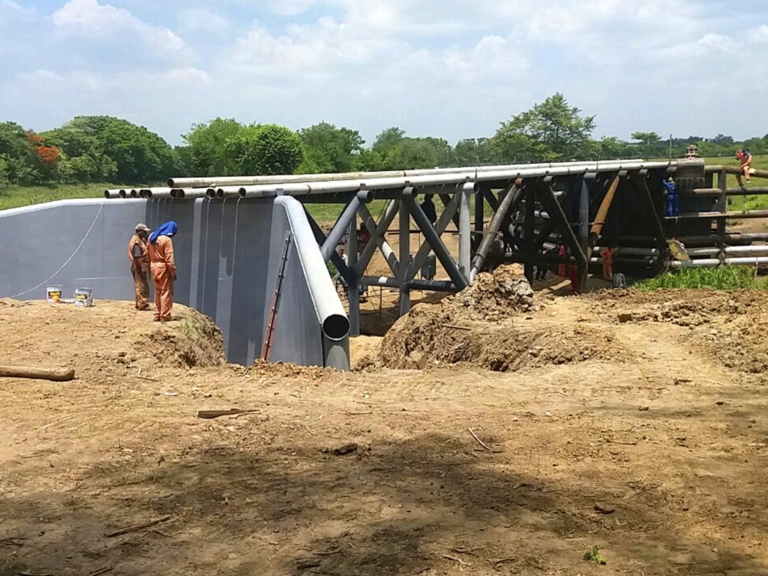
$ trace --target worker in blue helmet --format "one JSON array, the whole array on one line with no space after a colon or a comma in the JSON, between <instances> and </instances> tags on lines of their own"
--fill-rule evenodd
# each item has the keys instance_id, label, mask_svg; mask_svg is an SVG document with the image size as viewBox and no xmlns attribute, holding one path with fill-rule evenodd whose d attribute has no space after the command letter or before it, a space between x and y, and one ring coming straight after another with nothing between
<instances>
[{"instance_id":1,"label":"worker in blue helmet","mask_svg":"<svg viewBox=\"0 0 768 576\"><path fill-rule=\"evenodd\" d=\"M667 195L668 217L675 217L679 216L679 189L673 178L671 176L669 179L663 182Z\"/></svg>"}]
</instances>

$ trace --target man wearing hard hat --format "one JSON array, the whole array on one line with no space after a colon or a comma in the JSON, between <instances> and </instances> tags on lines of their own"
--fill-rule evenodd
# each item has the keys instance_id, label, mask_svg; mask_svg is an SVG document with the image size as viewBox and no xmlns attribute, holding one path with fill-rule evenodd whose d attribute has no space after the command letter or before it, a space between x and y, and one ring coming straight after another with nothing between
<instances>
[{"instance_id":1,"label":"man wearing hard hat","mask_svg":"<svg viewBox=\"0 0 768 576\"><path fill-rule=\"evenodd\" d=\"M129 259L131 263L131 270L135 285L135 301L137 310L147 310L150 308L149 301L149 278L150 266L148 258L147 238L150 230L145 224L141 223L135 227L135 233L129 242L128 251Z\"/></svg>"}]
</instances>

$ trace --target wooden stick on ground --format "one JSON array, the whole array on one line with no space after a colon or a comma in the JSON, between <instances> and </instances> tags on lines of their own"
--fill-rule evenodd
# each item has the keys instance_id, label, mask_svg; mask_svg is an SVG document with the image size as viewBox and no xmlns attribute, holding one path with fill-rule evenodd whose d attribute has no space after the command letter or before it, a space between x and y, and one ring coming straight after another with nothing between
<instances>
[{"instance_id":1,"label":"wooden stick on ground","mask_svg":"<svg viewBox=\"0 0 768 576\"><path fill-rule=\"evenodd\" d=\"M224 416L235 416L240 415L260 412L260 410L242 410L233 408L228 410L203 410L198 412L198 418L205 419L213 419L218 418Z\"/></svg>"},{"instance_id":2,"label":"wooden stick on ground","mask_svg":"<svg viewBox=\"0 0 768 576\"><path fill-rule=\"evenodd\" d=\"M479 439L479 437L473 432L472 428L468 428L468 430L475 440L486 450L491 452L495 451L489 447Z\"/></svg>"},{"instance_id":3,"label":"wooden stick on ground","mask_svg":"<svg viewBox=\"0 0 768 576\"><path fill-rule=\"evenodd\" d=\"M72 369L57 369L35 368L7 366L0 366L0 377L34 379L40 379L54 381L72 381L75 377L75 371Z\"/></svg>"},{"instance_id":4,"label":"wooden stick on ground","mask_svg":"<svg viewBox=\"0 0 768 576\"><path fill-rule=\"evenodd\" d=\"M168 521L171 517L169 514L160 518L144 523L127 527L104 535L105 537L110 538L134 532L142 530L156 525Z\"/></svg>"},{"instance_id":5,"label":"wooden stick on ground","mask_svg":"<svg viewBox=\"0 0 768 576\"><path fill-rule=\"evenodd\" d=\"M470 331L473 329L469 327L460 326L449 324L443 324L443 327L455 330Z\"/></svg>"}]
</instances>

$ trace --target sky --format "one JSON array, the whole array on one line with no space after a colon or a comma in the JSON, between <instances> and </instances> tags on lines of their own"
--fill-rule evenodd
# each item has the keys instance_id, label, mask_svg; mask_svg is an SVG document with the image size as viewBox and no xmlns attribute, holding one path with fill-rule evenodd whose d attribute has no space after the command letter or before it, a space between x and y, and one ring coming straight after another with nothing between
<instances>
[{"instance_id":1,"label":"sky","mask_svg":"<svg viewBox=\"0 0 768 576\"><path fill-rule=\"evenodd\" d=\"M11 120L39 131L55 127L80 114L112 114L146 126L176 145L194 123L229 116L245 123L277 123L296 129L324 121L359 130L369 144L382 129L396 125L412 136L440 136L453 143L462 138L491 136L502 122L558 91L586 114L596 115L596 136L616 136L628 140L632 131L655 131L666 137L732 135L738 139L768 134L768 9L766 0L743 0L737 3L715 0L34 0L0 0L0 121Z\"/></svg>"}]
</instances>

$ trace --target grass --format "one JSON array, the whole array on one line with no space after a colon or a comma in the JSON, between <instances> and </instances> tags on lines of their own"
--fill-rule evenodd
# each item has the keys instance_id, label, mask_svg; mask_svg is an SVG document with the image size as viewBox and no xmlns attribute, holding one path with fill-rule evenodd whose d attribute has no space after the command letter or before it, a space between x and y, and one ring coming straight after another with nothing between
<instances>
[{"instance_id":1,"label":"grass","mask_svg":"<svg viewBox=\"0 0 768 576\"><path fill-rule=\"evenodd\" d=\"M721 268L683 268L675 272L670 272L638 283L634 287L647 291L653 291L665 289L702 289L725 290L768 290L768 279L757 278L754 268L746 266L725 266Z\"/></svg>"},{"instance_id":2,"label":"grass","mask_svg":"<svg viewBox=\"0 0 768 576\"><path fill-rule=\"evenodd\" d=\"M608 559L600 555L599 547L597 545L593 545L584 555L582 559L588 562L594 562L600 565L607 565Z\"/></svg>"},{"instance_id":3,"label":"grass","mask_svg":"<svg viewBox=\"0 0 768 576\"><path fill-rule=\"evenodd\" d=\"M0 210L8 209L60 200L90 198L103 198L104 190L118 188L131 188L131 186L120 185L107 183L94 183L90 184L76 184L37 186L14 186L0 187ZM309 204L308 209L319 224L324 225L334 224L343 208L343 204ZM374 201L368 206L371 213L377 220L385 206L385 201Z\"/></svg>"},{"instance_id":4,"label":"grass","mask_svg":"<svg viewBox=\"0 0 768 576\"><path fill-rule=\"evenodd\" d=\"M20 207L59 200L89 198L103 198L104 189L117 187L115 185L103 183L58 185L44 186L16 186L0 187L0 210Z\"/></svg>"}]
</instances>

